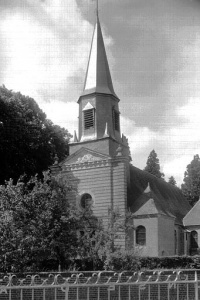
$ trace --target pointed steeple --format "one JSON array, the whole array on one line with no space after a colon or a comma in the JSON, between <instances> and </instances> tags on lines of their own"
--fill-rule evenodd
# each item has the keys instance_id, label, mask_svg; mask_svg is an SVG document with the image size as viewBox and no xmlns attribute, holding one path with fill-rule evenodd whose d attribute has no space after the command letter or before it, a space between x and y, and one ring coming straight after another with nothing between
<instances>
[{"instance_id":1,"label":"pointed steeple","mask_svg":"<svg viewBox=\"0 0 200 300\"><path fill-rule=\"evenodd\" d=\"M114 91L110 72L106 53L103 38L100 24L98 14L98 7L97 10L96 22L95 26L92 41L88 64L82 96L87 95L94 93L108 94L117 97Z\"/></svg>"},{"instance_id":2,"label":"pointed steeple","mask_svg":"<svg viewBox=\"0 0 200 300\"><path fill-rule=\"evenodd\" d=\"M121 136L120 123L119 99L116 95L113 86L106 53L98 13L98 0L97 0L96 19L96 23L94 29L85 80L83 91L78 100L79 108L79 117L78 126L79 130L78 139L75 135L75 140L70 146L70 155L81 147L85 147L89 149L96 150L112 157L118 157L118 159L122 156L129 157L130 154L127 140L123 135L123 141Z\"/></svg>"}]
</instances>

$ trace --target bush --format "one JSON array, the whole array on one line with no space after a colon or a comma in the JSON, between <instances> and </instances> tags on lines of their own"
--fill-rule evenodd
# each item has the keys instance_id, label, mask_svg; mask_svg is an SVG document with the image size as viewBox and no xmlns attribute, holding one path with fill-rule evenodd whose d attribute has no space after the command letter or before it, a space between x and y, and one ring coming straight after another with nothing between
<instances>
[{"instance_id":1,"label":"bush","mask_svg":"<svg viewBox=\"0 0 200 300\"><path fill-rule=\"evenodd\" d=\"M104 268L107 270L118 271L129 270L133 270L135 271L140 269L140 263L139 258L134 251L117 251L115 252L110 254L107 258L104 263Z\"/></svg>"},{"instance_id":2,"label":"bush","mask_svg":"<svg viewBox=\"0 0 200 300\"><path fill-rule=\"evenodd\" d=\"M137 256L134 252L127 251L121 252L120 251L110 255L109 260L105 261L104 266L107 270L120 271L126 270L129 271L147 270L160 269L196 269L200 268L200 256L184 256L162 257L141 257Z\"/></svg>"}]
</instances>

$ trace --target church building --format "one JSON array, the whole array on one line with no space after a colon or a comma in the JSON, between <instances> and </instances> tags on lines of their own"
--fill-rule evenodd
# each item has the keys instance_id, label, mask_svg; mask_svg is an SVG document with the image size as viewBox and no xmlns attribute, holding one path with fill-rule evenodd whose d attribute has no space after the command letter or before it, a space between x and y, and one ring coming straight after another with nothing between
<instances>
[{"instance_id":1,"label":"church building","mask_svg":"<svg viewBox=\"0 0 200 300\"><path fill-rule=\"evenodd\" d=\"M98 13L97 15L88 62L83 91L78 100L79 110L79 133L74 135L74 140L69 146L69 155L64 161L54 164L51 169L53 175L58 174L70 182L74 189L72 196L72 201L76 201L78 208L83 209L90 204L94 213L98 218L107 219L109 210L117 209L123 217L127 211L132 212L134 229L132 233L133 249L139 249L141 255L150 256L165 256L189 254L190 248L190 231L184 227L183 219L191 208L179 189L152 175L135 167L131 163L131 157L127 138L121 133L119 104L120 100L114 90L102 34ZM125 248L126 241L122 237L121 244Z\"/></svg>"}]
</instances>

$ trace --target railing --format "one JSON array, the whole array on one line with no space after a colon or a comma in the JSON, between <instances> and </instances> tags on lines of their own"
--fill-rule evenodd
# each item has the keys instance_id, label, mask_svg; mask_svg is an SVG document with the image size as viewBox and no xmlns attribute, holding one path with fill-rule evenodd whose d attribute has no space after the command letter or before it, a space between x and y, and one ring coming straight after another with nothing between
<instances>
[{"instance_id":1,"label":"railing","mask_svg":"<svg viewBox=\"0 0 200 300\"><path fill-rule=\"evenodd\" d=\"M97 272L87 276L89 274L78 273L69 275L63 274L59 274L55 275L51 274L45 276L44 274L36 275L28 275L24 278L13 275L9 275L5 276L0 279L0 300L133 300L200 300L200 270L184 270L168 271L149 271L132 273L130 272L115 273L111 272Z\"/></svg>"}]
</instances>

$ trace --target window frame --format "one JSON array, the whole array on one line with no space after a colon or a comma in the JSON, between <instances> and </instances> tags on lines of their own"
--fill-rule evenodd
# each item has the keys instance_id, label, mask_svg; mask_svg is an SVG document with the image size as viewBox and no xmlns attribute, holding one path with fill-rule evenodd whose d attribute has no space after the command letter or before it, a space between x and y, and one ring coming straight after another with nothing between
<instances>
[{"instance_id":1,"label":"window frame","mask_svg":"<svg viewBox=\"0 0 200 300\"><path fill-rule=\"evenodd\" d=\"M80 202L80 207L83 209L87 209L91 208L93 204L93 200L92 195L88 193L85 193L81 195ZM84 202L84 206L83 204L83 200L84 201L87 201L87 203Z\"/></svg>"},{"instance_id":2,"label":"window frame","mask_svg":"<svg viewBox=\"0 0 200 300\"><path fill-rule=\"evenodd\" d=\"M138 227L137 225L136 232L136 237L135 242L136 240L136 245L143 246L147 245L146 244L146 230L145 226L141 225L139 225Z\"/></svg>"},{"instance_id":3,"label":"window frame","mask_svg":"<svg viewBox=\"0 0 200 300\"><path fill-rule=\"evenodd\" d=\"M196 230L192 230L191 233L191 248L193 249L197 249L198 247L198 232Z\"/></svg>"},{"instance_id":4,"label":"window frame","mask_svg":"<svg viewBox=\"0 0 200 300\"><path fill-rule=\"evenodd\" d=\"M83 113L83 121L84 131L87 131L95 128L95 109L93 108L89 108L91 109L84 110Z\"/></svg>"},{"instance_id":5,"label":"window frame","mask_svg":"<svg viewBox=\"0 0 200 300\"><path fill-rule=\"evenodd\" d=\"M113 109L113 124L114 130L120 132L120 115L119 111L117 111L114 107Z\"/></svg>"}]
</instances>

